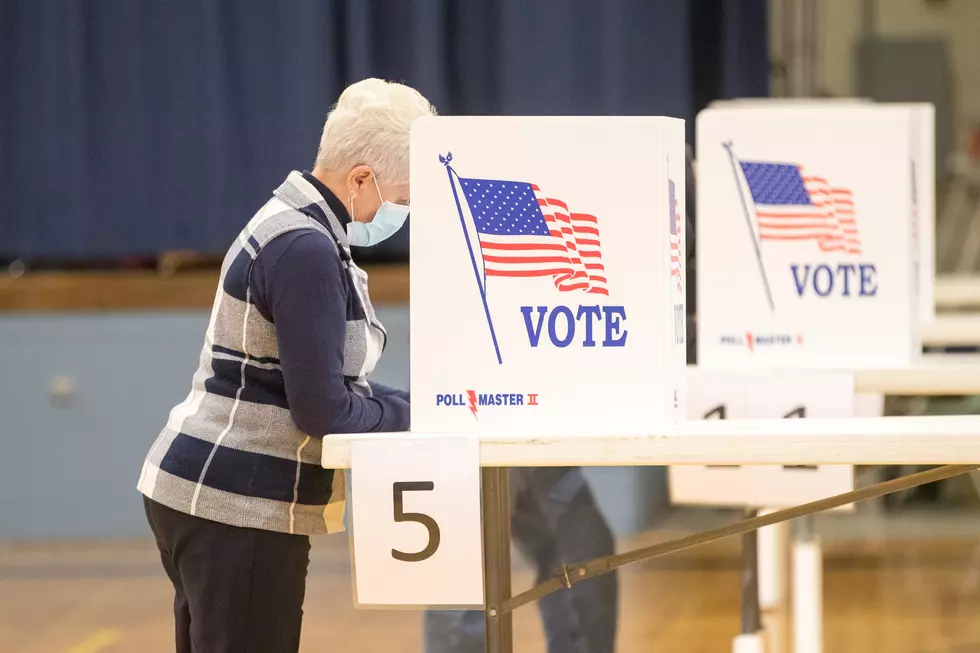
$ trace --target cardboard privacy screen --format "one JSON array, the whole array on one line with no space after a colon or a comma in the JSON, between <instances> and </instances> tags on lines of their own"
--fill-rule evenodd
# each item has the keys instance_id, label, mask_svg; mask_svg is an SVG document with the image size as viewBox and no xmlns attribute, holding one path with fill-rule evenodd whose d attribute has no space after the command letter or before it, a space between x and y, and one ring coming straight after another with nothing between
<instances>
[{"instance_id":1,"label":"cardboard privacy screen","mask_svg":"<svg viewBox=\"0 0 980 653\"><path fill-rule=\"evenodd\" d=\"M432 117L415 122L412 130L411 311L412 431L424 432L580 434L653 433L683 419L685 366L684 211L685 152L683 120L665 118L553 117Z\"/></svg>"},{"instance_id":2,"label":"cardboard privacy screen","mask_svg":"<svg viewBox=\"0 0 980 653\"><path fill-rule=\"evenodd\" d=\"M705 110L698 116L698 362L701 366L731 368L862 369L904 367L920 355L919 253L913 204L915 147L913 109L856 103L852 105L719 108Z\"/></svg>"},{"instance_id":3,"label":"cardboard privacy screen","mask_svg":"<svg viewBox=\"0 0 980 653\"><path fill-rule=\"evenodd\" d=\"M907 103L893 102L876 104L868 98L741 98L715 101L708 106L726 109L764 108L787 107L821 109L829 107L866 106L901 107L911 110L911 151L914 182L913 207L914 234L919 244L919 279L920 319L925 323L935 319L935 174L935 107L930 103Z\"/></svg>"}]
</instances>

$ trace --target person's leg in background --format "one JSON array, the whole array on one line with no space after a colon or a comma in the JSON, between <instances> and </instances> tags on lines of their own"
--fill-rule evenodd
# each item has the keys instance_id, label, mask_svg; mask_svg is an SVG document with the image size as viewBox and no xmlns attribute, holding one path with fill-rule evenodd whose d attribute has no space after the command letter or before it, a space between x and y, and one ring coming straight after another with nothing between
<instances>
[{"instance_id":1,"label":"person's leg in background","mask_svg":"<svg viewBox=\"0 0 980 653\"><path fill-rule=\"evenodd\" d=\"M512 522L512 536L524 554L534 561L538 569L537 582L545 582L560 566L614 553L614 539L606 521L595 502L594 496L580 468L550 468L523 469L519 471L528 475L525 491L518 495ZM540 606L550 653L610 653L614 650L618 611L618 580L615 572L576 584L569 590L561 590L541 599Z\"/></svg>"},{"instance_id":2,"label":"person's leg in background","mask_svg":"<svg viewBox=\"0 0 980 653\"><path fill-rule=\"evenodd\" d=\"M538 583L546 580L563 565L614 553L614 539L580 468L518 468L511 470L512 498L512 536L518 547L536 566ZM541 600L539 606L544 623L549 653L609 653L614 650L618 611L618 584L615 572L573 585L572 590L561 590ZM425 653L483 653L485 648L483 611L428 611L424 618Z\"/></svg>"}]
</instances>

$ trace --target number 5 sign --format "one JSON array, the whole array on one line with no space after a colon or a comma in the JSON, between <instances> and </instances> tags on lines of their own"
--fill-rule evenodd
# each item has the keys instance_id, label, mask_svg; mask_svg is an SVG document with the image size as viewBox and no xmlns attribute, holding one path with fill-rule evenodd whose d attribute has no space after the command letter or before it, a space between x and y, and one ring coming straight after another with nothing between
<instances>
[{"instance_id":1,"label":"number 5 sign","mask_svg":"<svg viewBox=\"0 0 980 653\"><path fill-rule=\"evenodd\" d=\"M477 438L445 437L406 434L398 437L362 437L351 444L351 495L349 499L352 518L351 533L355 604L361 607L480 607L484 603L479 454Z\"/></svg>"}]
</instances>

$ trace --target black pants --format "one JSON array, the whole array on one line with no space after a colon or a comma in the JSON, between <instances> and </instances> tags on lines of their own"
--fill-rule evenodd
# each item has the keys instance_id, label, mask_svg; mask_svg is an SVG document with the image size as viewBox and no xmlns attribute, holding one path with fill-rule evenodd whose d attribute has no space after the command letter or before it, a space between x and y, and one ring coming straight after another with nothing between
<instances>
[{"instance_id":1,"label":"black pants","mask_svg":"<svg viewBox=\"0 0 980 653\"><path fill-rule=\"evenodd\" d=\"M185 514L144 498L146 514L157 543L165 570L175 588L176 653L296 653L299 649L310 544L308 537L230 526Z\"/></svg>"}]
</instances>

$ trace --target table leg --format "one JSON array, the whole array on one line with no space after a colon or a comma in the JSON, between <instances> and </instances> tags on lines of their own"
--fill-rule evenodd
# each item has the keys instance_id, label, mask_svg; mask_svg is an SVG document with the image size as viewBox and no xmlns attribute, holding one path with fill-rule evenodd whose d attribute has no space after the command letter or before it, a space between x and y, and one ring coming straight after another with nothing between
<instances>
[{"instance_id":1,"label":"table leg","mask_svg":"<svg viewBox=\"0 0 980 653\"><path fill-rule=\"evenodd\" d=\"M766 638L765 650L769 653L790 653L788 600L789 534L788 522L781 523L761 528L758 532L759 588L759 602L762 621L761 626ZM776 510L765 510L759 514L768 514Z\"/></svg>"},{"instance_id":2,"label":"table leg","mask_svg":"<svg viewBox=\"0 0 980 653\"><path fill-rule=\"evenodd\" d=\"M759 600L758 562L758 530L752 530L742 535L742 583L741 630L742 635L757 634L761 628L761 620ZM752 518L757 514L753 511L748 511L745 518Z\"/></svg>"},{"instance_id":3,"label":"table leg","mask_svg":"<svg viewBox=\"0 0 980 653\"><path fill-rule=\"evenodd\" d=\"M487 468L482 469L482 494L486 615L486 653L513 653L512 613L500 614L494 607L511 597L510 529L510 503L509 470L505 468Z\"/></svg>"},{"instance_id":4,"label":"table leg","mask_svg":"<svg viewBox=\"0 0 980 653\"><path fill-rule=\"evenodd\" d=\"M822 557L820 540L815 531L815 520L811 515L797 520L795 539L793 545L793 595L794 653L822 653Z\"/></svg>"},{"instance_id":5,"label":"table leg","mask_svg":"<svg viewBox=\"0 0 980 653\"><path fill-rule=\"evenodd\" d=\"M761 616L759 598L759 587L758 574L759 570L758 549L758 537L756 529L745 533L741 536L742 554L741 633L734 639L732 649L733 653L763 653L764 649L761 628ZM755 511L750 510L746 512L746 518L751 518L755 516Z\"/></svg>"}]
</instances>

